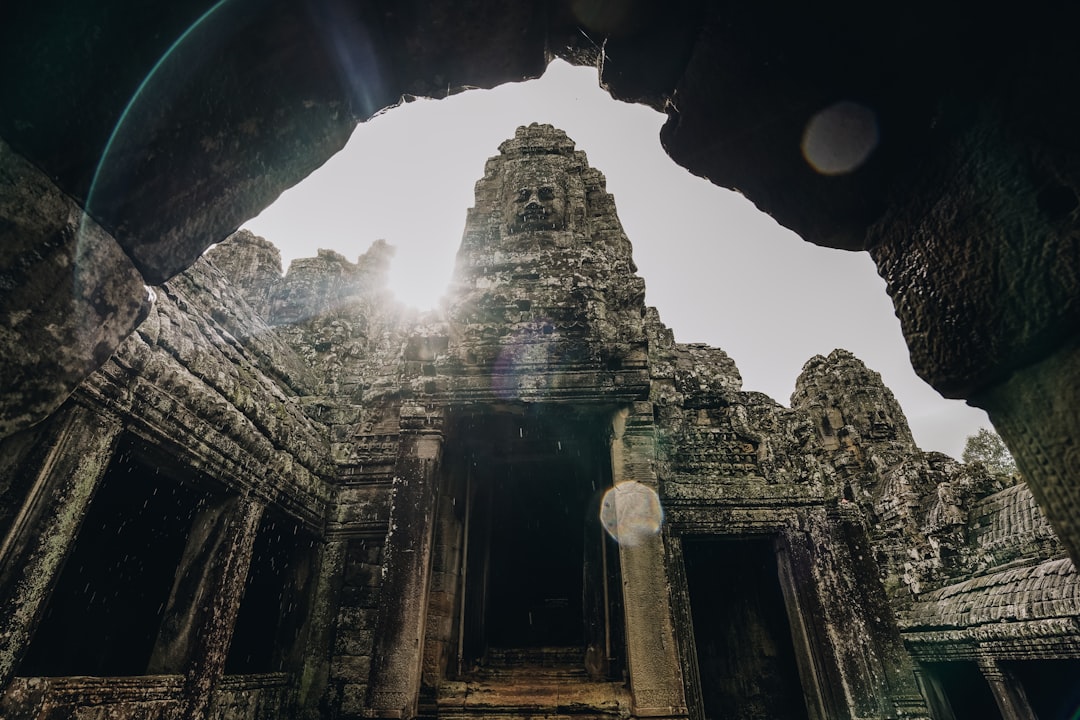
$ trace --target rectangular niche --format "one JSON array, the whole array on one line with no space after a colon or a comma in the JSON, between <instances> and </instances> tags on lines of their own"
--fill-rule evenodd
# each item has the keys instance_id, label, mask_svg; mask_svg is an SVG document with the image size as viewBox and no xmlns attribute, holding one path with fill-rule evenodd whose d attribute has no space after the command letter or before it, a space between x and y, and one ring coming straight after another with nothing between
<instances>
[{"instance_id":1,"label":"rectangular niche","mask_svg":"<svg viewBox=\"0 0 1080 720\"><path fill-rule=\"evenodd\" d=\"M18 672L23 676L134 676L145 675L175 576L194 518L207 506L221 502L225 495L207 479L193 476L146 449L129 441L120 444L94 496Z\"/></svg>"},{"instance_id":2,"label":"rectangular niche","mask_svg":"<svg viewBox=\"0 0 1080 720\"><path fill-rule=\"evenodd\" d=\"M292 519L280 512L269 508L264 514L256 535L250 567L225 666L226 674L249 674L287 671L294 668L297 661L295 653L307 616L308 600L315 570L316 538Z\"/></svg>"}]
</instances>

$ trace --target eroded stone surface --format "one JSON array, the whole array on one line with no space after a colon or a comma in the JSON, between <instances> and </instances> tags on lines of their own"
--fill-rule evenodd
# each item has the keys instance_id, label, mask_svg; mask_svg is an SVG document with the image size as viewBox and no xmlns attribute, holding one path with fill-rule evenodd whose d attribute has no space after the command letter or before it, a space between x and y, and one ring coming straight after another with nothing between
<instances>
[{"instance_id":1,"label":"eroded stone surface","mask_svg":"<svg viewBox=\"0 0 1080 720\"><path fill-rule=\"evenodd\" d=\"M423 315L403 308L386 290L391 248L380 240L354 262L328 250L294 263L283 277L278 253L267 240L240 232L162 286L146 320L72 397L75 430L56 435L64 415L3 441L0 492L10 533L3 547L3 710L14 717L98 711L122 717L332 718L432 714L453 718L694 716L716 711L720 695L748 714L792 702L815 717L931 717L915 676L918 662L977 662L1015 702L1016 683L993 669L1016 656L1058 662L1077 644L1075 571L1027 485L916 447L901 408L877 374L844 349L809 359L797 381L790 408L743 386L735 361L719 348L675 342L646 296L603 176L560 130L535 123L504 143L478 183L445 307ZM18 666L78 534L109 531L79 526L95 488L116 462L114 443L219 503L188 509L193 518L231 518L205 542L184 540L150 668L173 675L129 679L19 678ZM702 544L719 543L761 559L753 582L721 577L685 559L711 557ZM728 596L753 631L737 636L702 618L699 598ZM663 516L636 518L634 531L611 532L623 497L655 498ZM255 599L240 592L246 581L263 600L261 623L285 622L260 650L242 624ZM230 641L273 659L263 672L230 673ZM561 622L584 628L569 647L537 648ZM553 597L518 607L534 576L551 579ZM758 685L793 689L783 700L725 689ZM111 429L84 459L82 438L100 424ZM489 567L485 558L508 558L505 545L526 559ZM497 583L526 561L509 590ZM602 494L622 482L635 492Z\"/></svg>"},{"instance_id":2,"label":"eroded stone surface","mask_svg":"<svg viewBox=\"0 0 1080 720\"><path fill-rule=\"evenodd\" d=\"M113 238L128 260L106 254L98 271L82 278L86 294L119 310L100 313L36 302L57 280L52 260L10 273L14 315L41 329L79 318L81 333L56 338L20 331L0 338L14 374L33 379L33 392L5 388L13 431L39 421L129 333L145 300L127 262L151 284L167 280L341 148L355 124L412 96L434 97L538 76L552 56L599 68L600 80L614 97L643 103L669 114L661 140L675 161L718 184L736 189L810 242L851 249L872 248L898 310L917 372L943 394L954 397L1018 392L1007 377L1062 353L1075 338L1077 321L1076 234L1078 187L1073 136L1079 111L1064 88L1075 86L1080 70L1071 33L1077 11L1068 4L1006 15L926 5L886 21L853 5L728 6L688 0L668 4L473 0L436 8L403 8L393 2L351 4L185 0L162 9L122 8L101 1L64 9L60 25L53 6L26 5L9 14L0 30L0 59L14 70L0 79L0 133L15 152L50 180L37 209L49 216L24 237L46 235L68 222L49 197L70 196ZM1016 431L1004 433L1015 453L1047 471L1029 475L1037 496L1052 503L1075 494L1066 432L1038 451ZM1080 534L1066 522L1073 501L1049 514L1078 558ZM1069 411L1046 425L1047 434L1076 419ZM1002 423L1037 425L1041 412ZM1053 393L1068 392L1068 378L1055 377ZM56 262L75 264L76 254L69 246ZM37 361L44 356L67 358L57 365Z\"/></svg>"},{"instance_id":3,"label":"eroded stone surface","mask_svg":"<svg viewBox=\"0 0 1080 720\"><path fill-rule=\"evenodd\" d=\"M46 176L0 140L0 244L5 248L0 263L0 341L5 349L0 360L0 375L5 389L0 404L0 436L5 436L55 410L87 374L101 365L147 314L154 300L142 277L113 238L85 214L73 199L63 194Z\"/></svg>"}]
</instances>

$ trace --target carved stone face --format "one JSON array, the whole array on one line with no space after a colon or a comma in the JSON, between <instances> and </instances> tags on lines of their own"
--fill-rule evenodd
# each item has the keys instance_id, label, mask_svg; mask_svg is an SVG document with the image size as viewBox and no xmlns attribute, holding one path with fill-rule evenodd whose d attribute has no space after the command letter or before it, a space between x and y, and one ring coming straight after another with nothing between
<instances>
[{"instance_id":1,"label":"carved stone face","mask_svg":"<svg viewBox=\"0 0 1080 720\"><path fill-rule=\"evenodd\" d=\"M507 189L507 197L504 211L507 228L511 233L535 230L559 230L565 227L566 198L564 186L551 174L536 172L523 172L510 177Z\"/></svg>"}]
</instances>

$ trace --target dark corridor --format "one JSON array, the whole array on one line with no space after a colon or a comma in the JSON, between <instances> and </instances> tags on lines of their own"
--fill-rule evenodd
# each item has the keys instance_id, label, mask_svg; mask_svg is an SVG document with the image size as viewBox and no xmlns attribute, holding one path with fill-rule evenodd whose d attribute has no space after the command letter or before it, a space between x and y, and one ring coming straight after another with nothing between
<instances>
[{"instance_id":1,"label":"dark corridor","mask_svg":"<svg viewBox=\"0 0 1080 720\"><path fill-rule=\"evenodd\" d=\"M18 674L26 676L132 676L146 674L176 572L194 519L207 506L220 501L221 496L206 489L208 482L189 477L180 481L181 472L123 446L112 461L91 504Z\"/></svg>"},{"instance_id":2,"label":"dark corridor","mask_svg":"<svg viewBox=\"0 0 1080 720\"><path fill-rule=\"evenodd\" d=\"M485 663L492 649L559 648L582 661L589 653L595 673L604 674L621 665L621 595L617 552L607 547L598 519L598 499L611 482L610 458L605 429L611 424L595 414L583 415L565 408L525 407L522 412L462 417L450 444L469 469L462 486L467 511L462 513L466 534L462 654L466 667Z\"/></svg>"},{"instance_id":3,"label":"dark corridor","mask_svg":"<svg viewBox=\"0 0 1080 720\"><path fill-rule=\"evenodd\" d=\"M588 480L580 477L571 463L554 461L510 465L495 469L491 482L488 645L496 647L580 646L584 644L582 585L585 510L592 492Z\"/></svg>"}]
</instances>

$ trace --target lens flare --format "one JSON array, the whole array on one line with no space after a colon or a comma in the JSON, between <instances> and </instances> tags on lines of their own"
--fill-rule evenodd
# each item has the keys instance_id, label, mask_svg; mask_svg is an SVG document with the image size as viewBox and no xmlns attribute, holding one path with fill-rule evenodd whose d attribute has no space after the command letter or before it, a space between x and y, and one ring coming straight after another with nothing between
<instances>
[{"instance_id":1,"label":"lens flare","mask_svg":"<svg viewBox=\"0 0 1080 720\"><path fill-rule=\"evenodd\" d=\"M640 544L659 533L663 520L663 512L659 497L653 489L636 481L625 481L615 485L606 492L601 503L600 516L601 522L607 532L621 545L635 546Z\"/></svg>"},{"instance_id":2,"label":"lens flare","mask_svg":"<svg viewBox=\"0 0 1080 720\"><path fill-rule=\"evenodd\" d=\"M517 399L525 395L533 395L546 393L544 386L544 372L552 366L555 343L553 336L538 332L509 342L502 347L494 364L492 378L492 388L496 395L504 400Z\"/></svg>"},{"instance_id":3,"label":"lens flare","mask_svg":"<svg viewBox=\"0 0 1080 720\"><path fill-rule=\"evenodd\" d=\"M802 139L802 151L805 159L816 171L824 175L840 175L854 171L865 162L878 145L879 138L877 119L873 110L855 102L843 101L830 106L814 115L807 124Z\"/></svg>"}]
</instances>

